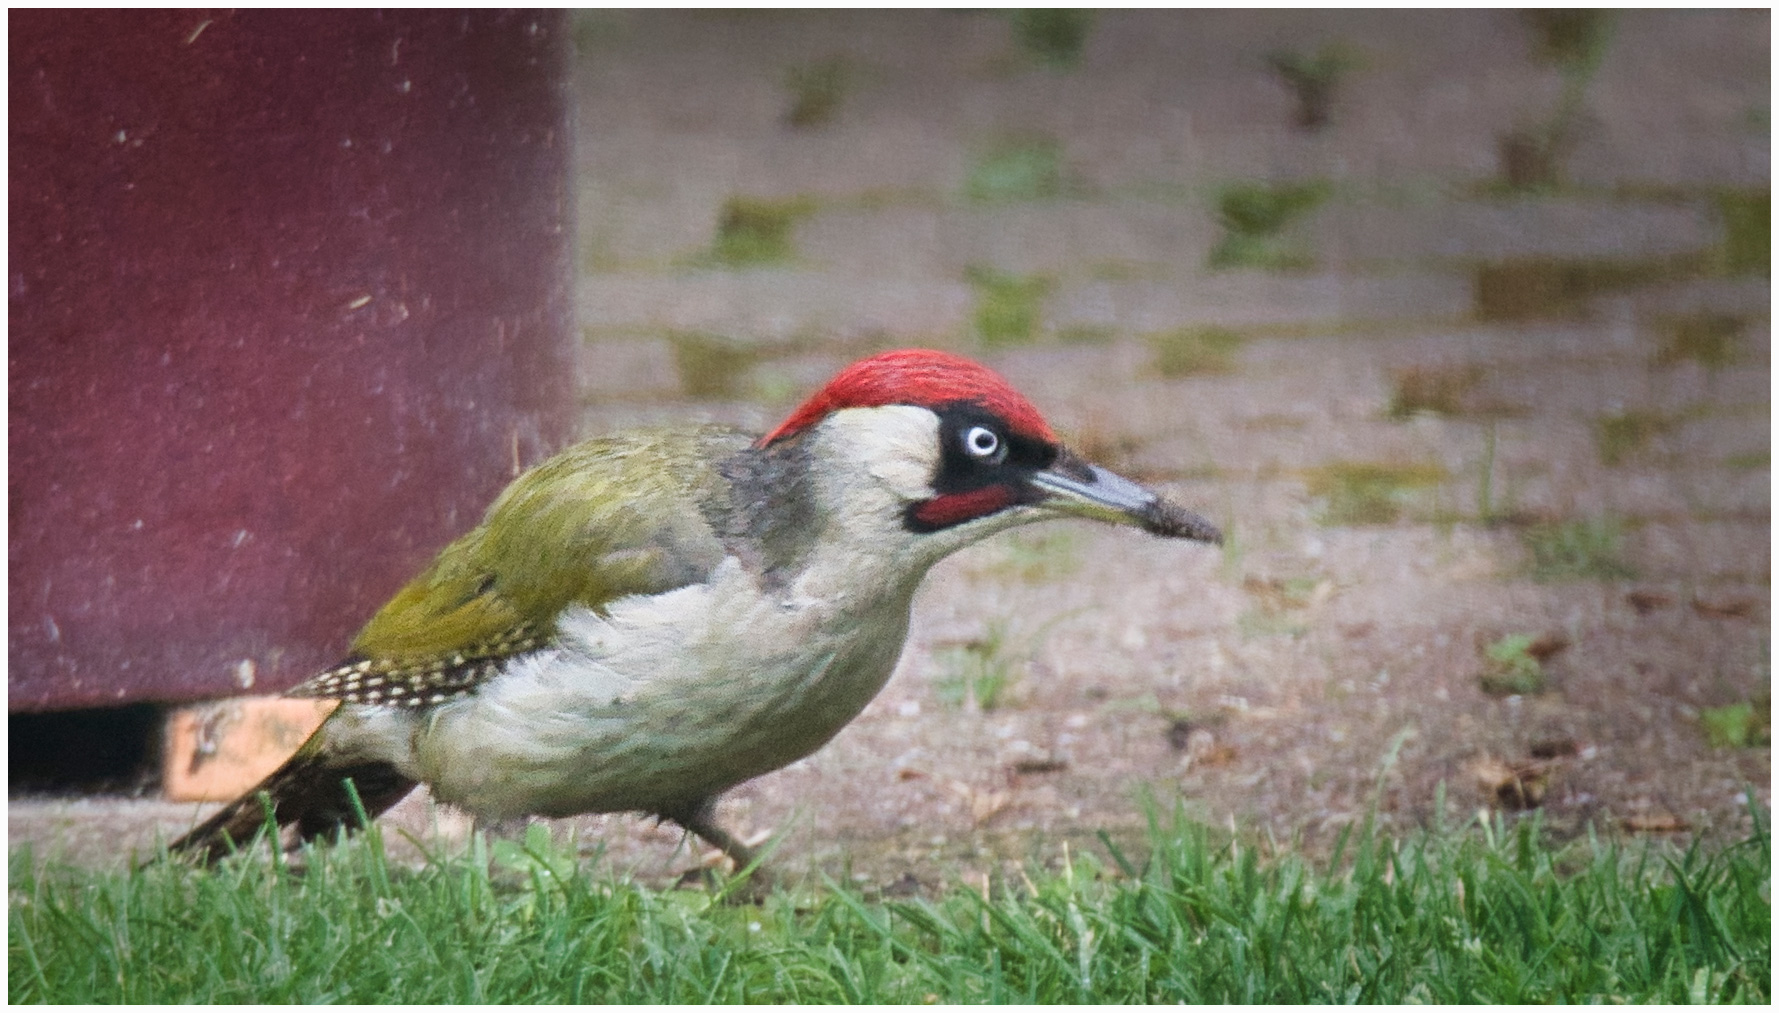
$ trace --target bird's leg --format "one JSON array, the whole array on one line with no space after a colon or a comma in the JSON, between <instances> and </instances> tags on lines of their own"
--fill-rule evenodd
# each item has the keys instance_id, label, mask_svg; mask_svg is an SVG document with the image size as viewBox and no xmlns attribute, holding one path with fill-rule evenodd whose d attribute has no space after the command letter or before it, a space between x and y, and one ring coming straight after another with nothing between
<instances>
[{"instance_id":1,"label":"bird's leg","mask_svg":"<svg viewBox=\"0 0 1779 1013\"><path fill-rule=\"evenodd\" d=\"M715 798L709 798L680 811L664 814L666 817L720 850L733 861L737 872L741 872L756 862L757 856L754 851L717 824L715 820Z\"/></svg>"},{"instance_id":2,"label":"bird's leg","mask_svg":"<svg viewBox=\"0 0 1779 1013\"><path fill-rule=\"evenodd\" d=\"M533 820L530 816L509 817L491 820L472 815L471 822L471 833L483 833L490 842L497 840L506 840L516 842L522 842Z\"/></svg>"}]
</instances>

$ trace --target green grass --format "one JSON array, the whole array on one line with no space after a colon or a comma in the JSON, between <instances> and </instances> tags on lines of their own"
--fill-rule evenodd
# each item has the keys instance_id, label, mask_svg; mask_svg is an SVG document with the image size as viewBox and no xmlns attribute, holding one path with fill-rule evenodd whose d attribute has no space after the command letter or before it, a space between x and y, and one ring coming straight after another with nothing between
<instances>
[{"instance_id":1,"label":"green grass","mask_svg":"<svg viewBox=\"0 0 1779 1013\"><path fill-rule=\"evenodd\" d=\"M1014 654L1009 648L1007 626L1002 620L990 621L982 636L961 645L942 649L938 655L943 669L933 680L934 692L942 704L954 708L968 708L985 712L1007 705L1025 667L1025 658Z\"/></svg>"},{"instance_id":2,"label":"green grass","mask_svg":"<svg viewBox=\"0 0 1779 1013\"><path fill-rule=\"evenodd\" d=\"M1491 422L1483 432L1483 449L1480 461L1476 513L1478 520L1485 524L1495 524L1509 512L1498 502L1495 490L1495 476L1498 439L1495 425Z\"/></svg>"},{"instance_id":3,"label":"green grass","mask_svg":"<svg viewBox=\"0 0 1779 1013\"><path fill-rule=\"evenodd\" d=\"M1559 849L1542 844L1535 819L1392 840L1357 831L1326 864L1289 854L1273 858L1196 826L1154 831L1146 859L1112 847L1066 857L1056 869L1014 868L996 880L907 900L881 900L827 881L753 905L729 903L700 891L656 891L584 866L534 833L522 849L437 858L417 869L388 865L373 838L314 851L300 876L252 855L207 872L167 863L139 871L90 871L37 862L27 849L10 855L9 997L14 1003L519 1002L1169 1002L1766 1002L1770 995L1769 841L1761 812L1753 838L1720 851L1680 850L1659 841L1622 847L1584 840Z\"/></svg>"},{"instance_id":4,"label":"green grass","mask_svg":"<svg viewBox=\"0 0 1779 1013\"><path fill-rule=\"evenodd\" d=\"M1547 683L1542 664L1529 650L1537 638L1529 634L1512 634L1490 644L1484 650L1488 665L1480 678L1481 688L1487 693L1498 696L1535 694L1544 691Z\"/></svg>"},{"instance_id":5,"label":"green grass","mask_svg":"<svg viewBox=\"0 0 1779 1013\"><path fill-rule=\"evenodd\" d=\"M1531 527L1521 535L1532 556L1532 574L1540 581L1631 579L1636 571L1622 559L1622 526L1616 518L1602 517L1594 519L1580 519Z\"/></svg>"},{"instance_id":6,"label":"green grass","mask_svg":"<svg viewBox=\"0 0 1779 1013\"><path fill-rule=\"evenodd\" d=\"M1061 581L1079 571L1084 564L1084 550L1078 528L1064 525L1039 526L1009 533L993 543L1001 555L984 566L984 570L1000 579L1033 584Z\"/></svg>"},{"instance_id":7,"label":"green grass","mask_svg":"<svg viewBox=\"0 0 1779 1013\"><path fill-rule=\"evenodd\" d=\"M1770 699L1764 698L1756 701L1743 701L1715 708L1707 708L1700 711L1700 721L1708 742L1715 748L1744 748L1770 745Z\"/></svg>"}]
</instances>

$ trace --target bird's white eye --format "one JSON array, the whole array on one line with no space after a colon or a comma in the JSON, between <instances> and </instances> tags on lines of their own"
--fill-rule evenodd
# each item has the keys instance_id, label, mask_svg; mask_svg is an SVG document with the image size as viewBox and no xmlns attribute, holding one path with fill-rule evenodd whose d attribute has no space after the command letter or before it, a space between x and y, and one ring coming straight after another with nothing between
<instances>
[{"instance_id":1,"label":"bird's white eye","mask_svg":"<svg viewBox=\"0 0 1779 1013\"><path fill-rule=\"evenodd\" d=\"M995 432L985 427L975 425L964 433L964 445L967 452L973 457L998 463L1005 453L1001 440Z\"/></svg>"}]
</instances>

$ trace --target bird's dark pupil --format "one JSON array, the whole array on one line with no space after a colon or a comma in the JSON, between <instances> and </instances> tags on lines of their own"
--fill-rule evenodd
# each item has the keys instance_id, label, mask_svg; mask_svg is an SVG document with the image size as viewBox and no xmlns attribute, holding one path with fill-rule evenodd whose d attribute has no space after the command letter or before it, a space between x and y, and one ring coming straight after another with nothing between
<instances>
[{"instance_id":1,"label":"bird's dark pupil","mask_svg":"<svg viewBox=\"0 0 1779 1013\"><path fill-rule=\"evenodd\" d=\"M969 441L971 449L979 455L985 455L990 453L996 448L998 441L996 436L986 429L978 428L970 432Z\"/></svg>"}]
</instances>

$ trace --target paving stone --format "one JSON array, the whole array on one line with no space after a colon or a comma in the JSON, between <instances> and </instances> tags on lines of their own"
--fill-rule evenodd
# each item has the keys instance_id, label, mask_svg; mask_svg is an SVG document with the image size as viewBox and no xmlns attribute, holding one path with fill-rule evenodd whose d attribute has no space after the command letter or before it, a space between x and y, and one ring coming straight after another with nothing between
<instances>
[{"instance_id":1,"label":"paving stone","mask_svg":"<svg viewBox=\"0 0 1779 1013\"><path fill-rule=\"evenodd\" d=\"M1770 524L1764 519L1701 522L1673 522L1645 524L1626 532L1626 555L1645 579L1674 578L1719 581L1733 580L1763 585L1770 583Z\"/></svg>"},{"instance_id":2,"label":"paving stone","mask_svg":"<svg viewBox=\"0 0 1779 1013\"><path fill-rule=\"evenodd\" d=\"M583 401L598 401L612 398L671 397L679 393L680 383L670 342L661 338L603 338L583 341L578 358L577 382Z\"/></svg>"},{"instance_id":3,"label":"paving stone","mask_svg":"<svg viewBox=\"0 0 1779 1013\"><path fill-rule=\"evenodd\" d=\"M1600 71L1586 93L1587 122L1570 169L1577 181L1606 184L1660 182L1705 185L1769 185L1771 140L1763 116L1770 100L1770 19L1765 11L1673 11L1645 10L1618 16Z\"/></svg>"},{"instance_id":4,"label":"paving stone","mask_svg":"<svg viewBox=\"0 0 1779 1013\"><path fill-rule=\"evenodd\" d=\"M1212 324L1236 328L1454 316L1467 312L1471 300L1469 280L1458 276L1427 274L1376 276L1332 275L1285 275L1251 271L1234 271L1175 280L1098 281L1067 285L1051 301L1051 318L1057 326L1107 327L1126 333L1161 331L1184 326Z\"/></svg>"},{"instance_id":5,"label":"paving stone","mask_svg":"<svg viewBox=\"0 0 1779 1013\"><path fill-rule=\"evenodd\" d=\"M1197 273L1219 232L1205 210L1151 202L1066 200L1022 203L996 207L898 208L828 211L814 216L796 230L799 254L835 272L882 277L918 276L960 278L971 268L980 267L1010 273L1076 277L1098 271L1160 271L1170 274Z\"/></svg>"},{"instance_id":6,"label":"paving stone","mask_svg":"<svg viewBox=\"0 0 1779 1013\"><path fill-rule=\"evenodd\" d=\"M1765 371L1742 367L1712 372L1688 363L1666 368L1635 363L1553 364L1548 368L1496 373L1488 378L1488 392L1503 403L1546 412L1557 411L1587 419L1622 413L1632 407L1667 415L1678 415L1700 409L1726 410L1767 404L1770 390Z\"/></svg>"},{"instance_id":7,"label":"paving stone","mask_svg":"<svg viewBox=\"0 0 1779 1013\"><path fill-rule=\"evenodd\" d=\"M642 270L667 272L708 252L715 241L725 193L707 188L696 192L677 191L666 196L628 197L613 188L584 187L580 195L580 261L587 274L607 274Z\"/></svg>"},{"instance_id":8,"label":"paving stone","mask_svg":"<svg viewBox=\"0 0 1779 1013\"><path fill-rule=\"evenodd\" d=\"M1361 202L1335 204L1317 214L1311 224L1316 236L1315 248L1333 265L1358 267L1368 261L1415 263L1431 258L1459 261L1495 261L1531 258L1592 261L1653 260L1706 250L1720 242L1723 234L1714 210L1703 199L1692 205L1643 204L1572 198L1539 198L1533 199L1449 202L1431 206L1390 206Z\"/></svg>"},{"instance_id":9,"label":"paving stone","mask_svg":"<svg viewBox=\"0 0 1779 1013\"><path fill-rule=\"evenodd\" d=\"M1716 278L1651 285L1634 291L1601 298L1598 302L1601 314L1612 314L1650 321L1694 314L1720 313L1751 317L1750 336L1760 340L1763 348L1771 330L1764 319L1770 311L1772 287L1767 276L1742 278Z\"/></svg>"},{"instance_id":10,"label":"paving stone","mask_svg":"<svg viewBox=\"0 0 1779 1013\"><path fill-rule=\"evenodd\" d=\"M1669 449L1680 459L1695 465L1708 461L1720 463L1735 458L1748 459L1768 454L1771 448L1772 420L1768 412L1751 412L1746 414L1726 417L1712 417L1679 421L1676 430L1661 437L1662 449ZM1765 465L1750 471L1767 471Z\"/></svg>"},{"instance_id":11,"label":"paving stone","mask_svg":"<svg viewBox=\"0 0 1779 1013\"><path fill-rule=\"evenodd\" d=\"M1605 362L1642 363L1648 354L1646 343L1634 325L1535 323L1513 328L1432 321L1421 325L1411 320L1381 324L1372 329L1359 324L1352 333L1249 342L1242 350L1246 367L1270 372L1298 369L1314 372L1319 361L1337 359L1351 368L1375 370L1380 379L1381 412L1401 376L1418 373L1452 377L1452 383L1477 385L1493 374L1529 368L1547 368L1551 362L1572 362L1582 365Z\"/></svg>"},{"instance_id":12,"label":"paving stone","mask_svg":"<svg viewBox=\"0 0 1779 1013\"><path fill-rule=\"evenodd\" d=\"M965 283L863 279L792 269L763 268L731 271L710 270L672 274L603 274L583 278L577 293L577 321L581 326L599 329L650 329L706 331L727 336L783 340L811 332L846 339L879 334L906 341L960 332L966 324L974 297Z\"/></svg>"},{"instance_id":13,"label":"paving stone","mask_svg":"<svg viewBox=\"0 0 1779 1013\"><path fill-rule=\"evenodd\" d=\"M778 421L779 413L770 411L757 404L730 401L714 402L604 400L590 403L582 409L577 434L582 438L589 438L633 428L695 424L716 424L733 426L754 433L763 433Z\"/></svg>"}]
</instances>

